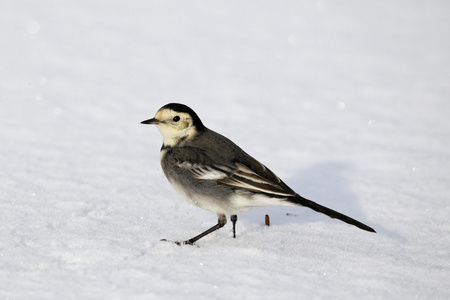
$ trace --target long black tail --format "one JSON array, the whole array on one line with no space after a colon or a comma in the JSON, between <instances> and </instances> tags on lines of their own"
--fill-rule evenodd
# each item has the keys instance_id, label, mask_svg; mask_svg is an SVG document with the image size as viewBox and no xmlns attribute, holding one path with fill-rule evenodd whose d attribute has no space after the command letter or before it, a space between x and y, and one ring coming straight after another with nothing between
<instances>
[{"instance_id":1,"label":"long black tail","mask_svg":"<svg viewBox=\"0 0 450 300\"><path fill-rule=\"evenodd\" d=\"M287 201L294 203L298 205L304 206L314 210L314 211L322 213L332 218L335 218L364 230L376 233L374 229L358 221L345 215L309 200L298 195L294 196L296 197L288 198Z\"/></svg>"}]
</instances>

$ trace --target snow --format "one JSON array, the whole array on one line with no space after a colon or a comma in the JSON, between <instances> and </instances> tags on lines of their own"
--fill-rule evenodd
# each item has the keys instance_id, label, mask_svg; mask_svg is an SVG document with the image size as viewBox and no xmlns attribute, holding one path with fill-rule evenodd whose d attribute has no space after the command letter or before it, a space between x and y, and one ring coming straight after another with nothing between
<instances>
[{"instance_id":1,"label":"snow","mask_svg":"<svg viewBox=\"0 0 450 300\"><path fill-rule=\"evenodd\" d=\"M0 4L0 249L0 298L5 299L423 299L448 299L450 295L450 212L448 171L450 167L450 37L449 2L445 1L118 1L6 1ZM206 126L227 136L274 171L298 193L374 227L378 234L368 233L304 208L276 207L260 208L239 216L236 239L231 238L231 223L197 242L197 246L178 246L159 239L188 239L215 224L218 216L188 204L172 190L159 167L159 150L162 138L155 127L138 124L152 116L163 104L176 101L187 104L197 112ZM264 215L270 215L271 227L264 226Z\"/></svg>"}]
</instances>

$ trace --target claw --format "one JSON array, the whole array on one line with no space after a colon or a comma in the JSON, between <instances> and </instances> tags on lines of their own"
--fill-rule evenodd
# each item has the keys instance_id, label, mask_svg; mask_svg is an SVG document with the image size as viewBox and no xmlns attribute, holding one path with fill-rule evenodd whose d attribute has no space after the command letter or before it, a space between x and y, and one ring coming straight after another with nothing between
<instances>
[{"instance_id":1,"label":"claw","mask_svg":"<svg viewBox=\"0 0 450 300\"><path fill-rule=\"evenodd\" d=\"M159 240L165 242L173 243L179 246L185 245L189 245L194 246L194 242L189 241L191 240L183 241L175 241L164 239ZM199 247L196 245L195 245L195 246Z\"/></svg>"}]
</instances>

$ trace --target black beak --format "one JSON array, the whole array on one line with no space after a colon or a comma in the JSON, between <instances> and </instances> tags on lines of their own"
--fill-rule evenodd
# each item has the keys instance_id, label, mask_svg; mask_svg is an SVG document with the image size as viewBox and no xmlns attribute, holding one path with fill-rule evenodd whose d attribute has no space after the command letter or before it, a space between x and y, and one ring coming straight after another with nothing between
<instances>
[{"instance_id":1,"label":"black beak","mask_svg":"<svg viewBox=\"0 0 450 300\"><path fill-rule=\"evenodd\" d=\"M156 124L160 123L160 121L154 118L147 120L141 122L141 124Z\"/></svg>"}]
</instances>

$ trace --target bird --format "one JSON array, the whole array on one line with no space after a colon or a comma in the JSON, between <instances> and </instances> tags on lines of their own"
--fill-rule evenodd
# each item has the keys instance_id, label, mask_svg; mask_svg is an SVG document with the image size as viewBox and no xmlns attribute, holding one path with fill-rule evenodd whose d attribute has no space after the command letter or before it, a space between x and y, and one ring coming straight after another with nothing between
<instances>
[{"instance_id":1,"label":"bird","mask_svg":"<svg viewBox=\"0 0 450 300\"><path fill-rule=\"evenodd\" d=\"M285 206L303 206L330 217L335 218L369 232L376 232L373 228L343 214L301 196L293 190L268 168L243 150L228 138L206 127L196 113L186 105L178 103L169 103L160 108L153 117L140 123L156 125L163 138L163 142L160 152L160 163L163 171L169 182L176 191L191 204L210 211L216 213L218 217L218 223L210 228L194 237L187 240L174 242L179 245L192 245L205 236L223 227L227 222L227 216L231 217L233 238L236 238L236 228L237 216L250 210L258 207L278 205ZM160 241L170 241L164 238Z\"/></svg>"}]
</instances>

